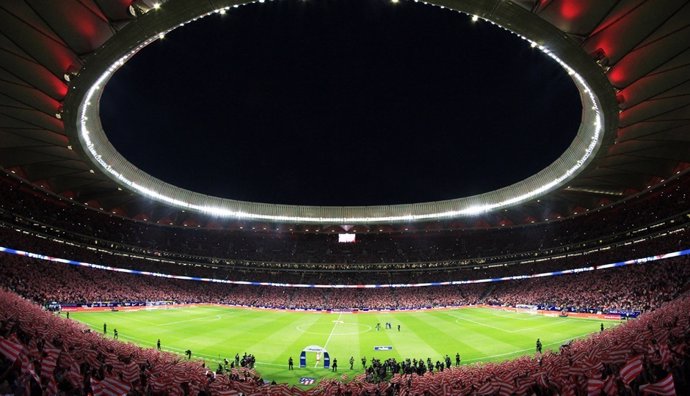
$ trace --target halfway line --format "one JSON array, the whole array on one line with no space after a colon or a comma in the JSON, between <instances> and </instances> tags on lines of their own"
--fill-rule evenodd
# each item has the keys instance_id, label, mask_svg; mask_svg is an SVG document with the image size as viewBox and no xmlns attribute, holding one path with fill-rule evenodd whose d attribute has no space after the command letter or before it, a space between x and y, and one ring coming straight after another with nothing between
<instances>
[{"instance_id":1,"label":"halfway line","mask_svg":"<svg viewBox=\"0 0 690 396\"><path fill-rule=\"evenodd\" d=\"M334 325L323 347L324 351L325 351L327 346L331 339L337 326L341 321L342 312L340 313L339 314L338 318L335 322L334 320ZM314 368L317 368L319 363L318 360L315 364Z\"/></svg>"}]
</instances>

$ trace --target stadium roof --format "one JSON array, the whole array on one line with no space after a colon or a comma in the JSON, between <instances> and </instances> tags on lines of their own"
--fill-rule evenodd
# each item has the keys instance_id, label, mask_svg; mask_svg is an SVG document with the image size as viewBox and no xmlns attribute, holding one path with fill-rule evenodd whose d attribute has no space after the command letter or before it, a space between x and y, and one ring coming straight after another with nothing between
<instances>
[{"instance_id":1,"label":"stadium roof","mask_svg":"<svg viewBox=\"0 0 690 396\"><path fill-rule=\"evenodd\" d=\"M566 174L572 167L558 164L545 170L548 181L566 176L544 190L545 195L529 194L546 183L520 182L505 194L495 192L474 200L436 202L422 206L334 208L298 207L245 203L230 208L236 212L264 214L250 219L267 222L284 221L294 223L349 224L365 218L378 225L401 221L446 219L445 214L470 214L479 216L448 221L459 227L524 224L569 216L616 201L660 183L687 169L690 157L688 126L690 119L690 4L685 1L557 1L467 1L432 1L437 5L452 8L493 21L544 46L580 74L588 84L580 88L581 94L589 89L596 94L590 107L585 105L580 133L601 113L603 131L591 156L567 158L571 166L581 160L583 167ZM161 4L150 1L75 0L55 2L28 0L0 5L0 165L39 187L98 209L138 219L183 225L217 223L211 217L193 213L190 207L172 207L132 191L97 164L79 137L83 101L93 84L119 58L178 23L243 2L229 1L190 2L173 0ZM515 207L503 203L517 196L525 197ZM206 206L222 207L226 202L203 201ZM502 209L483 214L483 204ZM573 145L583 142L589 135L579 134ZM179 190L171 190L169 197L180 198ZM213 214L224 214L224 210L205 210Z\"/></svg>"}]
</instances>

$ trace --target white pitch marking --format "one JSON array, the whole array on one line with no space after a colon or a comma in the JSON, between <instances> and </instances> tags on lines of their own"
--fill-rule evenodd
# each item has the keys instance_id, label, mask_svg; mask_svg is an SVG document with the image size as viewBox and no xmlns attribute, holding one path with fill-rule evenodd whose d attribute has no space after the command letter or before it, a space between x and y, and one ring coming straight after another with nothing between
<instances>
[{"instance_id":1,"label":"white pitch marking","mask_svg":"<svg viewBox=\"0 0 690 396\"><path fill-rule=\"evenodd\" d=\"M336 328L339 323L342 323L341 319L342 315L342 313L339 313L339 316L337 320L335 322L334 320L334 325L323 347L324 350L326 350L326 348L332 337ZM318 368L317 367L319 363L318 360L315 364L314 368Z\"/></svg>"},{"instance_id":2,"label":"white pitch marking","mask_svg":"<svg viewBox=\"0 0 690 396\"><path fill-rule=\"evenodd\" d=\"M527 321L531 321L539 319L543 316L539 315L534 315L526 313L509 312L503 311L498 311L496 312L489 312L490 315L503 318L507 317L513 319ZM520 316L530 316L528 317L518 317Z\"/></svg>"},{"instance_id":3,"label":"white pitch marking","mask_svg":"<svg viewBox=\"0 0 690 396\"><path fill-rule=\"evenodd\" d=\"M504 332L509 332L511 331L505 329L486 324L469 319L460 317L455 315L449 315L456 318L456 320L462 320L476 324L482 326L490 328Z\"/></svg>"},{"instance_id":4,"label":"white pitch marking","mask_svg":"<svg viewBox=\"0 0 690 396\"><path fill-rule=\"evenodd\" d=\"M195 318L165 323L160 325L161 326L168 326L183 323L195 321L217 321L221 319L223 315L216 315L212 317L205 317Z\"/></svg>"},{"instance_id":5,"label":"white pitch marking","mask_svg":"<svg viewBox=\"0 0 690 396\"><path fill-rule=\"evenodd\" d=\"M519 333L523 332L544 327L556 327L568 323L567 321L577 320L582 321L584 320L589 321L592 319L574 318L566 318L566 320L557 322L551 322L545 323L535 326L528 327L524 327L517 329L513 330L509 330L493 326L488 324L475 321L470 319L464 318L454 315L449 315L456 318L456 320L462 320L476 324L482 326L508 333Z\"/></svg>"},{"instance_id":6,"label":"white pitch marking","mask_svg":"<svg viewBox=\"0 0 690 396\"><path fill-rule=\"evenodd\" d=\"M528 349L523 349L505 353L486 356L480 358L476 358L467 360L463 360L463 362L468 362L479 361L491 358L511 355L532 350L535 350L535 348L526 348ZM565 341L576 339L583 337L587 335L593 334L593 332L588 332L583 334L574 336L561 340L545 344L542 346L549 346L559 344Z\"/></svg>"}]
</instances>

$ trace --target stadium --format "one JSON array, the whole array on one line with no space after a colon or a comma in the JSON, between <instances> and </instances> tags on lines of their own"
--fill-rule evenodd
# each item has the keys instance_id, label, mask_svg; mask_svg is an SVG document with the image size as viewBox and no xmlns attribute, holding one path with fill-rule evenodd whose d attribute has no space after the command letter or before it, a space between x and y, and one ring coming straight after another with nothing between
<instances>
[{"instance_id":1,"label":"stadium","mask_svg":"<svg viewBox=\"0 0 690 396\"><path fill-rule=\"evenodd\" d=\"M690 245L687 237L690 224L690 2L678 0L350 0L207 0L19 0L0 3L0 393L27 395L690 395ZM276 129L298 121L301 106L331 134L299 135L305 124L264 136L255 125ZM309 179L296 179L282 171L305 157ZM235 131L228 140L201 131L231 123ZM534 119L547 119L546 138L532 133ZM439 168L469 168L447 182ZM262 167L280 176L273 180L250 172ZM216 97L196 86L222 87ZM491 136L490 124L512 129ZM377 64L400 81L373 72ZM385 92L358 92L379 83ZM309 146L311 140L328 140L332 146ZM280 92L304 91L304 96L275 96ZM199 129L184 135L184 121ZM448 85L444 94L426 89ZM382 146L398 151L386 158ZM223 61L204 61L213 52ZM406 108L402 97L418 99ZM349 130L366 125L361 136ZM442 162L460 156L463 163Z\"/></svg>"}]
</instances>

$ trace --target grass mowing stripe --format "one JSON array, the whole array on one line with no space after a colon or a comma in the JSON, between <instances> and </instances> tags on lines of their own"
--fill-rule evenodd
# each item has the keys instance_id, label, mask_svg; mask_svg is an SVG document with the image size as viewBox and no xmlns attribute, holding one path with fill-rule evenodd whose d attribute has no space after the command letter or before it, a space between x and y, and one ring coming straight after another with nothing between
<instances>
[{"instance_id":1,"label":"grass mowing stripe","mask_svg":"<svg viewBox=\"0 0 690 396\"><path fill-rule=\"evenodd\" d=\"M313 313L284 311L267 311L229 307L184 307L175 309L108 312L71 312L72 319L81 320L100 333L104 322L108 324L108 329L117 328L123 340L130 340L146 347L154 347L157 339L161 338L163 349L181 353L187 349L193 350L193 357L205 358L209 367L224 357L233 358L236 353L248 352L257 356L257 367L264 379L297 384L300 377L309 376L318 378L339 376L344 372L354 376L362 372L360 361L362 356L382 358L431 358L435 361L448 354L452 357L459 351L465 363L502 360L532 352L537 337L541 338L545 348L558 347L561 343L599 330L599 321L539 316L480 308L434 311L348 314ZM324 341L332 359L339 358L342 370L339 374L312 365L310 360L307 368L287 371L287 360L291 356L298 362L299 353L307 345L321 345ZM393 351L373 352L375 345L392 345ZM356 370L347 370L350 355L356 359ZM380 332L373 329L378 321L383 324ZM385 329L385 322L393 323L393 329ZM616 322L603 321L607 327L614 326ZM397 332L397 324L401 324L401 332ZM471 321L460 320L457 316Z\"/></svg>"},{"instance_id":2,"label":"grass mowing stripe","mask_svg":"<svg viewBox=\"0 0 690 396\"><path fill-rule=\"evenodd\" d=\"M431 324L431 322L436 322L436 315L442 312L419 312L404 316L400 319L403 322L404 342L400 349L402 358L423 356L424 358L434 356L442 356L446 353L443 340L449 336L445 327Z\"/></svg>"},{"instance_id":3,"label":"grass mowing stripe","mask_svg":"<svg viewBox=\"0 0 690 396\"><path fill-rule=\"evenodd\" d=\"M410 348L417 344L414 336L410 336L405 342L395 342L393 337L397 336L397 329L386 329L385 323L394 323L395 315L390 313L383 313L381 314L369 314L365 317L368 319L372 315L371 323L375 326L374 322L382 324L379 331L374 330L372 334L367 339L363 347L366 348L361 352L370 354L370 356L384 360L381 356L390 357L401 358L403 348ZM391 346L395 349L391 351L375 351L375 346ZM427 345L418 345L420 349Z\"/></svg>"},{"instance_id":4,"label":"grass mowing stripe","mask_svg":"<svg viewBox=\"0 0 690 396\"><path fill-rule=\"evenodd\" d=\"M326 349L327 346L330 341L337 326L341 321L342 313L340 313L337 320L335 321L332 329L323 347L323 349Z\"/></svg>"},{"instance_id":5,"label":"grass mowing stripe","mask_svg":"<svg viewBox=\"0 0 690 396\"><path fill-rule=\"evenodd\" d=\"M136 344L142 346L148 346L143 342L144 340L135 337L127 336L121 336L120 338L128 341L132 341ZM174 353L183 354L185 350L181 348L171 347L162 347L161 350ZM214 361L219 357L206 354L198 353L194 356L208 359ZM263 365L270 366L282 367L285 365L271 363L267 362L261 362L257 361L256 364L258 365L265 366Z\"/></svg>"},{"instance_id":6,"label":"grass mowing stripe","mask_svg":"<svg viewBox=\"0 0 690 396\"><path fill-rule=\"evenodd\" d=\"M208 316L204 315L206 316L201 317L182 320L164 323L159 326L171 326L183 323L192 322L203 321L208 322L213 321L217 321L222 319L222 315L216 315Z\"/></svg>"},{"instance_id":7,"label":"grass mowing stripe","mask_svg":"<svg viewBox=\"0 0 690 396\"><path fill-rule=\"evenodd\" d=\"M443 313L439 312L439 315L433 315L425 319L427 327L431 327L442 334L431 334L431 338L428 342L436 344L443 343L456 349L449 351L438 352L438 356L459 353L463 356L463 360L467 356L474 357L486 355L481 348L481 343L475 338L476 330L467 326L460 326L457 322L449 320L450 313L445 312Z\"/></svg>"},{"instance_id":8,"label":"grass mowing stripe","mask_svg":"<svg viewBox=\"0 0 690 396\"><path fill-rule=\"evenodd\" d=\"M439 315L437 319L445 321L450 328L459 329L463 330L460 334L474 344L480 346L480 353L483 355L489 355L495 353L495 351L516 349L521 347L522 337L518 338L514 337L507 333L504 327L493 326L493 328L484 326L479 321L469 321L471 322L461 321L458 317L458 313L449 312L445 312L444 315ZM505 321L500 321L497 323L505 323Z\"/></svg>"},{"instance_id":9,"label":"grass mowing stripe","mask_svg":"<svg viewBox=\"0 0 690 396\"><path fill-rule=\"evenodd\" d=\"M528 313L511 312L491 309L487 314L488 315L501 318L508 318L517 320L528 321L533 321L537 320L538 321L541 317L541 315ZM526 315L528 317L522 317Z\"/></svg>"},{"instance_id":10,"label":"grass mowing stripe","mask_svg":"<svg viewBox=\"0 0 690 396\"><path fill-rule=\"evenodd\" d=\"M535 351L536 354L536 347L534 348L530 348L519 350L514 351L501 354L489 355L485 356L482 358L477 358L473 359L463 360L465 363L485 361L491 360L498 357L521 356L525 354L524 352ZM580 338L593 333L589 332L578 335L549 343L543 344L543 347L556 346L556 345L560 346L563 342L568 341L574 338ZM555 349L554 347L550 349Z\"/></svg>"},{"instance_id":11,"label":"grass mowing stripe","mask_svg":"<svg viewBox=\"0 0 690 396\"><path fill-rule=\"evenodd\" d=\"M510 332L506 330L505 329L483 323L463 317L459 315L449 315L459 320L461 320L472 323L477 325L482 326L503 332Z\"/></svg>"},{"instance_id":12,"label":"grass mowing stripe","mask_svg":"<svg viewBox=\"0 0 690 396\"><path fill-rule=\"evenodd\" d=\"M342 313L339 313L338 319L334 321L334 323L330 333L323 346L323 349L326 350L329 343L334 333L334 332L338 325L341 321ZM315 368L319 365L320 361L316 360L314 368Z\"/></svg>"},{"instance_id":13,"label":"grass mowing stripe","mask_svg":"<svg viewBox=\"0 0 690 396\"><path fill-rule=\"evenodd\" d=\"M590 319L574 318L569 319L570 322L560 321L545 321L543 317L539 317L539 322L532 320L536 325L534 326L521 326L517 327L513 325L514 329L510 330L505 329L486 324L485 322L475 321L464 317L460 317L460 315L453 315L459 319L472 322L479 325L488 327L492 328L509 333L524 333L527 331L544 327L548 327L566 324L572 325L572 321L575 320L585 321L589 323L594 322ZM496 321L496 318L489 318L490 321ZM517 319L524 320L520 318L515 318L511 317L510 319ZM501 322L506 319L506 317L502 317ZM472 314L477 316L476 312Z\"/></svg>"},{"instance_id":14,"label":"grass mowing stripe","mask_svg":"<svg viewBox=\"0 0 690 396\"><path fill-rule=\"evenodd\" d=\"M279 334L273 333L268 334L260 339L259 343L264 345L272 351L276 357L280 357L286 364L289 357L295 357L294 355L296 350L300 350L305 346L300 346L300 341L302 334L297 329L304 321L304 319L316 321L319 317L314 315L310 318L306 318L299 316L287 315L281 323L276 323L282 330Z\"/></svg>"}]
</instances>

